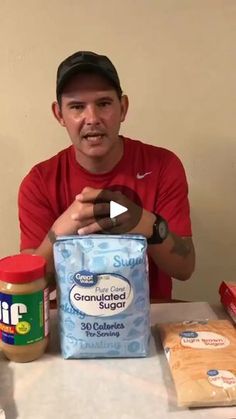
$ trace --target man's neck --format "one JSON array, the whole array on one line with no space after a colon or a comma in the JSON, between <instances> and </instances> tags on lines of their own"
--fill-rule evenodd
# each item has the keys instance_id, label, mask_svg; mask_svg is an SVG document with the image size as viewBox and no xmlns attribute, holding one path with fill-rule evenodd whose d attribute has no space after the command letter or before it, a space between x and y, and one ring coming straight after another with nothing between
<instances>
[{"instance_id":1,"label":"man's neck","mask_svg":"<svg viewBox=\"0 0 236 419\"><path fill-rule=\"evenodd\" d=\"M111 149L109 153L105 156L100 157L96 158L89 158L81 153L75 149L75 153L77 162L85 169L89 172L95 174L102 174L110 172L122 158L124 151L124 145L122 137L120 137L120 141L116 143L116 146Z\"/></svg>"}]
</instances>

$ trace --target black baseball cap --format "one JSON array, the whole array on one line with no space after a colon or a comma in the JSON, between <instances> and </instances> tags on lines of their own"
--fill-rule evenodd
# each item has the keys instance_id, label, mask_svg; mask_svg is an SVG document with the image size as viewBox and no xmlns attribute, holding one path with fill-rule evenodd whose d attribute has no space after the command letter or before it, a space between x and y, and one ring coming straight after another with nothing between
<instances>
[{"instance_id":1,"label":"black baseball cap","mask_svg":"<svg viewBox=\"0 0 236 419\"><path fill-rule=\"evenodd\" d=\"M69 80L71 76L80 72L93 72L98 73L102 75L108 79L117 91L120 96L122 94L122 90L120 85L120 81L116 69L108 57L89 51L79 51L68 57L59 65L57 72L56 90L57 100L63 90L65 83Z\"/></svg>"}]
</instances>

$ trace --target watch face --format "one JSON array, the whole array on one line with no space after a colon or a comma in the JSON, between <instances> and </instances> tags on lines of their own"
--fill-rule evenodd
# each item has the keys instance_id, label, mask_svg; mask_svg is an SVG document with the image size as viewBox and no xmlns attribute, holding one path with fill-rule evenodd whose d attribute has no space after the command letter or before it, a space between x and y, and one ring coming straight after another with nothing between
<instances>
[{"instance_id":1,"label":"watch face","mask_svg":"<svg viewBox=\"0 0 236 419\"><path fill-rule=\"evenodd\" d=\"M167 238L169 231L167 222L161 216L157 214L155 214L156 218L156 220L153 226L153 232L152 236L147 239L148 244L160 244Z\"/></svg>"},{"instance_id":2,"label":"watch face","mask_svg":"<svg viewBox=\"0 0 236 419\"><path fill-rule=\"evenodd\" d=\"M167 226L165 222L166 221L160 221L158 231L159 229L159 234L161 238L161 239L165 239L167 235Z\"/></svg>"}]
</instances>

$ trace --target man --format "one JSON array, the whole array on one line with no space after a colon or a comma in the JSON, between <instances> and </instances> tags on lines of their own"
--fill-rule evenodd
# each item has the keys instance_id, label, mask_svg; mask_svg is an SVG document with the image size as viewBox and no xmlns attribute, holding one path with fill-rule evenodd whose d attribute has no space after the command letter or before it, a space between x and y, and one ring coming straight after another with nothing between
<instances>
[{"instance_id":1,"label":"man","mask_svg":"<svg viewBox=\"0 0 236 419\"><path fill-rule=\"evenodd\" d=\"M184 169L179 159L171 151L119 136L120 125L125 119L128 108L128 97L123 94L116 69L107 57L90 52L78 52L67 58L60 65L57 72L57 100L52 105L53 114L59 122L68 132L72 145L47 161L37 164L24 179L19 189L19 216L21 232L21 252L40 254L46 258L48 273L53 272L53 243L57 235L88 234L101 232L142 234L148 238L150 289L151 298L170 298L172 286L171 276L180 280L187 280L193 272L195 260L194 249L191 237L191 227L187 194L188 190ZM111 201L118 203L127 209L126 213L111 218L109 211ZM125 190L132 191L126 194Z\"/></svg>"}]
</instances>

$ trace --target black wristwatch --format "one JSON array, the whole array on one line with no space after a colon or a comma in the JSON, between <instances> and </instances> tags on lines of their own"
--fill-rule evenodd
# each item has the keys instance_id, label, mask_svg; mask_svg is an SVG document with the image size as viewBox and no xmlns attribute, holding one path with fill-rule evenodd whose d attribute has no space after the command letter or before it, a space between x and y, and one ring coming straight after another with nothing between
<instances>
[{"instance_id":1,"label":"black wristwatch","mask_svg":"<svg viewBox=\"0 0 236 419\"><path fill-rule=\"evenodd\" d=\"M161 244L167 237L169 233L168 225L165 219L163 218L158 214L153 214L156 216L156 220L153 225L153 232L151 237L147 239L147 243L150 244Z\"/></svg>"}]
</instances>

